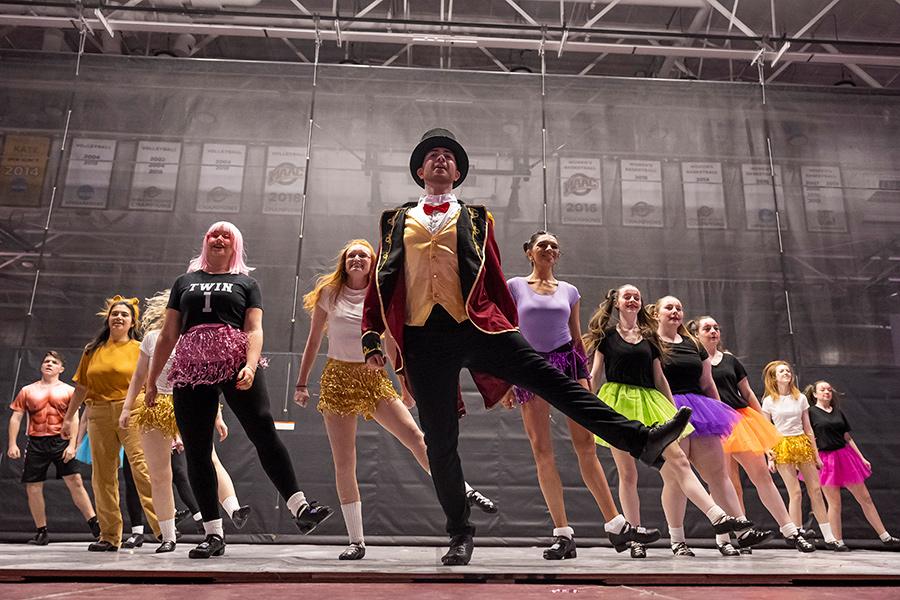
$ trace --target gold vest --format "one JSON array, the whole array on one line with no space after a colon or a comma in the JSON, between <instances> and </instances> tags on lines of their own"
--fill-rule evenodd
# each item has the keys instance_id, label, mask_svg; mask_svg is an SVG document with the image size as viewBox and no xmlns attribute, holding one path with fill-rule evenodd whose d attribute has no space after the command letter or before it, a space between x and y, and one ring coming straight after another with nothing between
<instances>
[{"instance_id":1,"label":"gold vest","mask_svg":"<svg viewBox=\"0 0 900 600\"><path fill-rule=\"evenodd\" d=\"M439 304L458 322L463 322L468 318L462 293L457 256L457 230L456 223L460 212L440 230L433 235L425 226L408 214L405 220L404 238L406 297L406 325L421 326L425 324L435 304Z\"/></svg>"}]
</instances>

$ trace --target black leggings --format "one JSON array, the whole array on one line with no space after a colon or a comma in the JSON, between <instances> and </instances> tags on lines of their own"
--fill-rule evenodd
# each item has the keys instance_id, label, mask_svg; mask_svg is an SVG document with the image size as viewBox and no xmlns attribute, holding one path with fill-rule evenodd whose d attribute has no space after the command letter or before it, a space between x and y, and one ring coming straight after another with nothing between
<instances>
[{"instance_id":1,"label":"black leggings","mask_svg":"<svg viewBox=\"0 0 900 600\"><path fill-rule=\"evenodd\" d=\"M186 460L183 452L181 453L173 451L171 459L171 465L173 484L180 498L193 516L200 511L194 496L188 478Z\"/></svg>"},{"instance_id":2,"label":"black leggings","mask_svg":"<svg viewBox=\"0 0 900 600\"><path fill-rule=\"evenodd\" d=\"M125 502L130 524L132 527L136 526L140 526L144 524L144 515L140 497L137 491L134 481L130 463L126 457L123 463L123 475L125 490Z\"/></svg>"},{"instance_id":3,"label":"black leggings","mask_svg":"<svg viewBox=\"0 0 900 600\"><path fill-rule=\"evenodd\" d=\"M184 444L190 482L204 520L209 521L220 518L217 496L217 479L211 456L213 448L214 424L218 406L219 391L223 395L255 448L264 470L282 497L286 500L299 490L291 460L287 450L277 434L269 407L269 402L263 371L259 369L249 390L236 390L236 378L214 385L200 385L192 387L175 387L174 392L174 410L177 422Z\"/></svg>"}]
</instances>

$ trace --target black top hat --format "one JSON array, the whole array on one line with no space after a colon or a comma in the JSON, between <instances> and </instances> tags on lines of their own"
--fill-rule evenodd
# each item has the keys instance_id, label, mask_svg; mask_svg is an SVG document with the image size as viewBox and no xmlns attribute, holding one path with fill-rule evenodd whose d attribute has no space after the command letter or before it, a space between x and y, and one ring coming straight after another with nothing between
<instances>
[{"instance_id":1,"label":"black top hat","mask_svg":"<svg viewBox=\"0 0 900 600\"><path fill-rule=\"evenodd\" d=\"M411 155L409 165L411 174L416 183L421 187L425 187L424 181L417 174L418 169L422 167L426 154L434 148L441 147L446 148L452 151L456 160L456 164L460 177L453 185L454 188L460 185L465 180L469 167L469 161L465 149L460 145L451 131L441 128L433 128L425 133Z\"/></svg>"}]
</instances>

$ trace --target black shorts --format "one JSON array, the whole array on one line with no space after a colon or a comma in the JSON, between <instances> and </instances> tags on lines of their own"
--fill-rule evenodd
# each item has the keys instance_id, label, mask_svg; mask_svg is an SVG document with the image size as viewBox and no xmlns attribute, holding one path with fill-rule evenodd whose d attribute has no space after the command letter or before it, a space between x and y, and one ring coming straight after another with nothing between
<instances>
[{"instance_id":1,"label":"black shorts","mask_svg":"<svg viewBox=\"0 0 900 600\"><path fill-rule=\"evenodd\" d=\"M51 463L55 465L57 479L80 473L80 462L74 458L68 462L63 462L63 454L70 441L63 439L58 435L53 436L41 436L29 437L26 447L22 483L29 483L42 482L46 480L48 469Z\"/></svg>"}]
</instances>

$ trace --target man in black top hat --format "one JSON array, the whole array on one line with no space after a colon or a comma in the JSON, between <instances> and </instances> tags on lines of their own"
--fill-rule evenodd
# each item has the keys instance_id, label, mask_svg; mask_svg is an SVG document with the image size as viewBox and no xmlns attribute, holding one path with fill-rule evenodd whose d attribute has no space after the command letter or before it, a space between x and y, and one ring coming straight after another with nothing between
<instances>
[{"instance_id":1,"label":"man in black top hat","mask_svg":"<svg viewBox=\"0 0 900 600\"><path fill-rule=\"evenodd\" d=\"M496 404L512 384L528 389L592 432L650 465L660 466L664 449L676 439L689 421L690 409L682 409L672 421L652 428L623 417L543 359L528 344L517 330L517 310L506 284L493 231L493 218L485 207L464 205L451 191L465 180L469 166L467 153L448 129L432 129L425 134L410 156L410 175L426 191L419 201L383 213L381 220L381 242L374 276L370 281L363 312L362 343L367 362L372 369L385 366L381 336L387 331L396 341L398 355L391 357L396 370L404 378L416 400L435 488L446 517L451 548L442 559L444 565L467 565L471 557L475 528L471 525L462 469L458 453L458 419L464 412L459 386L460 369L469 368L488 408ZM638 538L637 530L629 526L610 538L620 545Z\"/></svg>"}]
</instances>

